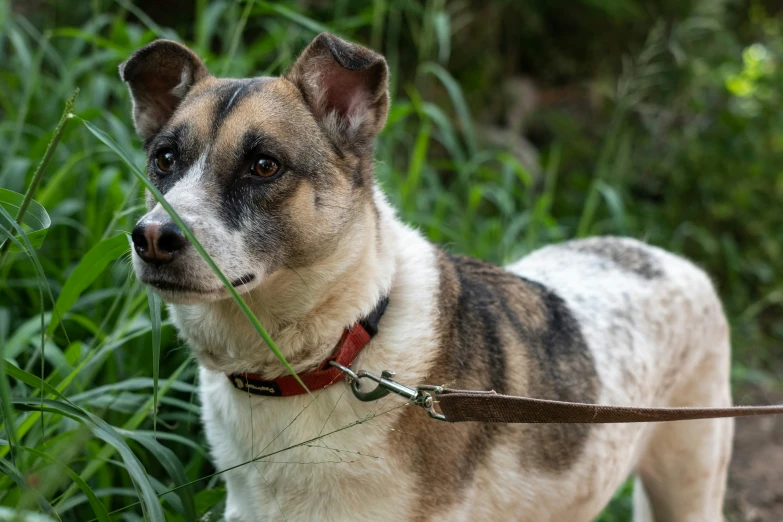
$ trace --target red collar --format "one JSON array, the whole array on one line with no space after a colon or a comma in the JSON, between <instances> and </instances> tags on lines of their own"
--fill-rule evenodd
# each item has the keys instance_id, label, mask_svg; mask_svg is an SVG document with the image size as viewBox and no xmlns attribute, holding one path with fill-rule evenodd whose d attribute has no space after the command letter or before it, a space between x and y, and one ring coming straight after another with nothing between
<instances>
[{"instance_id":1,"label":"red collar","mask_svg":"<svg viewBox=\"0 0 783 522\"><path fill-rule=\"evenodd\" d=\"M298 375L310 391L320 390L340 380L343 374L341 370L330 365L331 360L348 367L378 331L378 324L388 304L389 299L387 295L381 299L375 309L367 316L345 330L333 354L322 363L315 370ZM292 396L307 393L292 375L287 375L271 380L266 380L257 375L245 373L227 375L230 382L239 390L262 396Z\"/></svg>"}]
</instances>

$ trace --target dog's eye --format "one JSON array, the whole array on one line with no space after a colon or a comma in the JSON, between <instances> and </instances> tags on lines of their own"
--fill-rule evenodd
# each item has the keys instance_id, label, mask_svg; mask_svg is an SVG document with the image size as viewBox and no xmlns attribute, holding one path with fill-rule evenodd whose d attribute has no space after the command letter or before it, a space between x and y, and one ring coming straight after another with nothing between
<instances>
[{"instance_id":1,"label":"dog's eye","mask_svg":"<svg viewBox=\"0 0 783 522\"><path fill-rule=\"evenodd\" d=\"M262 156L253 163L252 172L257 175L266 178L274 176L280 169L280 165L274 160L270 158Z\"/></svg>"},{"instance_id":2,"label":"dog's eye","mask_svg":"<svg viewBox=\"0 0 783 522\"><path fill-rule=\"evenodd\" d=\"M156 166L160 171L165 173L170 171L173 167L176 161L174 153L170 150L163 150L158 152L156 156Z\"/></svg>"}]
</instances>

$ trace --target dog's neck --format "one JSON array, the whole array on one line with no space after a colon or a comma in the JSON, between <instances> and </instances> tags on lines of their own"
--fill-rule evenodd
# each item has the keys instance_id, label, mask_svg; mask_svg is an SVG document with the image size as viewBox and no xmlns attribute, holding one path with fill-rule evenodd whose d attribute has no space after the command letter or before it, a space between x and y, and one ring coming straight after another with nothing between
<instances>
[{"instance_id":1,"label":"dog's neck","mask_svg":"<svg viewBox=\"0 0 783 522\"><path fill-rule=\"evenodd\" d=\"M276 271L243 297L294 369L299 372L312 370L327 358L341 337L343 330L371 312L381 298L389 292L395 272L395 215L383 198L379 194L373 203L367 205L363 214L346 232L335 252L317 264L306 268L288 268ZM175 306L175 320L202 364L211 369L228 373L251 372L271 379L287 372L263 342L232 300L224 300L208 304Z\"/></svg>"}]
</instances>

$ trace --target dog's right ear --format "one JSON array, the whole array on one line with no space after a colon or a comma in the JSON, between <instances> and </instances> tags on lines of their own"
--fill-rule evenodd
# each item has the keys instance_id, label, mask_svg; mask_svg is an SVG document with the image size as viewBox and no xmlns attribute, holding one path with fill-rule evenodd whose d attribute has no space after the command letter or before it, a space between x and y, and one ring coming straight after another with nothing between
<instances>
[{"instance_id":1,"label":"dog's right ear","mask_svg":"<svg viewBox=\"0 0 783 522\"><path fill-rule=\"evenodd\" d=\"M133 114L135 127L140 135L145 138L155 134L163 127L192 86L210 75L202 61L193 51L181 44L170 40L157 40L137 50L128 60L119 65L120 78L128 84L133 101Z\"/></svg>"}]
</instances>

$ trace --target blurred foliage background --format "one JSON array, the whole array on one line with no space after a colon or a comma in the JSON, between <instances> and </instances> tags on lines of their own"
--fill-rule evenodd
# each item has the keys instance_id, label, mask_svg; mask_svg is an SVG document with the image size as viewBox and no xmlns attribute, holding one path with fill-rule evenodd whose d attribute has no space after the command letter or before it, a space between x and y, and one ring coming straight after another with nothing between
<instances>
[{"instance_id":1,"label":"blurred foliage background","mask_svg":"<svg viewBox=\"0 0 783 522\"><path fill-rule=\"evenodd\" d=\"M160 36L183 41L199 52L215 75L239 77L280 74L318 31L328 30L385 53L391 68L392 112L377 147L377 177L404 218L446 248L504 264L546 243L593 234L625 234L686 255L712 274L734 327L734 386L778 390L783 368L783 211L783 115L779 109L783 76L783 2L752 0L552 0L546 2L413 0L301 0L294 2L174 0L0 1L0 188L24 194L49 143L66 100L80 87L74 114L34 196L52 218L47 236L36 253L12 252L0 266L0 390L4 402L0 450L0 506L41 509L64 520L87 521L100 513L90 494L109 511L135 503L148 486L161 495L167 520L217 519L224 493L215 477L168 494L169 489L213 472L202 448L194 390L195 364L131 273L125 237L143 208L142 192L126 164L82 125L79 117L106 131L141 166L141 146L131 126L129 95L117 75L117 65L137 48ZM629 520L630 486L625 486L601 518L603 522ZM95 438L103 420L121 437L148 474L134 474L134 461L112 437ZM15 207L3 192L2 238L9 237ZM135 505L111 516L118 521L156 517Z\"/></svg>"}]
</instances>

